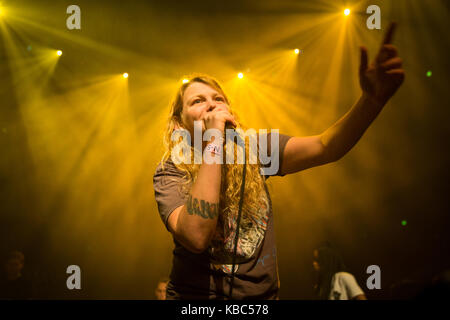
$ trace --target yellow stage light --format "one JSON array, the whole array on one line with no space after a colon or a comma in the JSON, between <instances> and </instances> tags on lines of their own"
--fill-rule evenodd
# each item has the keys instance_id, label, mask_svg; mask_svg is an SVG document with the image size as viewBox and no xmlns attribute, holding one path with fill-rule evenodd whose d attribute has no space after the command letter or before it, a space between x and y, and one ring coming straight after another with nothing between
<instances>
[{"instance_id":1,"label":"yellow stage light","mask_svg":"<svg viewBox=\"0 0 450 320\"><path fill-rule=\"evenodd\" d=\"M299 54L299 49L295 49L294 52L295 54Z\"/></svg>"},{"instance_id":2,"label":"yellow stage light","mask_svg":"<svg viewBox=\"0 0 450 320\"><path fill-rule=\"evenodd\" d=\"M344 10L344 13L347 17L350 13L350 8L349 10L348 8Z\"/></svg>"},{"instance_id":3,"label":"yellow stage light","mask_svg":"<svg viewBox=\"0 0 450 320\"><path fill-rule=\"evenodd\" d=\"M242 79L244 77L243 73L238 73L238 78Z\"/></svg>"},{"instance_id":4,"label":"yellow stage light","mask_svg":"<svg viewBox=\"0 0 450 320\"><path fill-rule=\"evenodd\" d=\"M184 83L188 83L190 81L187 79L183 79L182 81L183 85Z\"/></svg>"},{"instance_id":5,"label":"yellow stage light","mask_svg":"<svg viewBox=\"0 0 450 320\"><path fill-rule=\"evenodd\" d=\"M62 55L62 51L61 50L57 50L56 53L59 57L60 56Z\"/></svg>"},{"instance_id":6,"label":"yellow stage light","mask_svg":"<svg viewBox=\"0 0 450 320\"><path fill-rule=\"evenodd\" d=\"M123 78L128 78L128 73L123 73Z\"/></svg>"}]
</instances>

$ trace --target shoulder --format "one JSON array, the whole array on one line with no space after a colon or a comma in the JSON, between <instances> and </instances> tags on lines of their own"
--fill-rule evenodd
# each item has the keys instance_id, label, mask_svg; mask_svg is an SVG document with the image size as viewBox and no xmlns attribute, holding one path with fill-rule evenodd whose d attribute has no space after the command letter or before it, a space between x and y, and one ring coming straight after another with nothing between
<instances>
[{"instance_id":1,"label":"shoulder","mask_svg":"<svg viewBox=\"0 0 450 320\"><path fill-rule=\"evenodd\" d=\"M356 281L354 276L350 273L346 272L339 272L335 274L336 279L338 279L340 281L345 282L347 283Z\"/></svg>"},{"instance_id":2,"label":"shoulder","mask_svg":"<svg viewBox=\"0 0 450 320\"><path fill-rule=\"evenodd\" d=\"M174 164L170 158L164 161L160 162L156 168L153 177L154 183L160 182L163 183L166 181L166 178L176 178L177 180L185 177L185 173L181 170Z\"/></svg>"},{"instance_id":3,"label":"shoulder","mask_svg":"<svg viewBox=\"0 0 450 320\"><path fill-rule=\"evenodd\" d=\"M337 281L339 281L340 285L350 290L349 296L352 298L360 292L361 292L361 290L356 279L351 273L345 272L339 272L340 273L336 274L337 278L338 276Z\"/></svg>"},{"instance_id":4,"label":"shoulder","mask_svg":"<svg viewBox=\"0 0 450 320\"><path fill-rule=\"evenodd\" d=\"M170 158L169 159L160 161L155 170L154 176L159 175L173 174L182 173L182 169L181 171L173 162Z\"/></svg>"}]
</instances>

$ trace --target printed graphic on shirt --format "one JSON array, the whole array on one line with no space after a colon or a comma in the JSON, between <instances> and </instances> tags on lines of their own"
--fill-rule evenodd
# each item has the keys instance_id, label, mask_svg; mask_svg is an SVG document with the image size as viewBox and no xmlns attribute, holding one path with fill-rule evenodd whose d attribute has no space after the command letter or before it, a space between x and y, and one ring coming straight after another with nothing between
<instances>
[{"instance_id":1,"label":"printed graphic on shirt","mask_svg":"<svg viewBox=\"0 0 450 320\"><path fill-rule=\"evenodd\" d=\"M244 208L242 213L240 226L238 243L236 253L236 260L235 273L238 269L239 264L250 260L260 246L264 238L268 223L269 208L269 202L266 191L263 191L259 203L259 209L256 215L245 215ZM209 248L209 253L213 263L213 269L220 270L227 274L231 273L237 223L237 213L230 215L221 215L218 221L216 234Z\"/></svg>"},{"instance_id":2,"label":"printed graphic on shirt","mask_svg":"<svg viewBox=\"0 0 450 320\"><path fill-rule=\"evenodd\" d=\"M332 294L334 298L334 300L340 300L341 293L337 291L333 291Z\"/></svg>"}]
</instances>

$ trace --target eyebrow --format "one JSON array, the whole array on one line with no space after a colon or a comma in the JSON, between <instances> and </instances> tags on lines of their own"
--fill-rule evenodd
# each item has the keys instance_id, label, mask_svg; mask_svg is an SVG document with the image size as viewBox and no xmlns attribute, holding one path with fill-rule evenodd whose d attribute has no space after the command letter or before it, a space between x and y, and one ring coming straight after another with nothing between
<instances>
[{"instance_id":1,"label":"eyebrow","mask_svg":"<svg viewBox=\"0 0 450 320\"><path fill-rule=\"evenodd\" d=\"M201 97L205 97L205 95L203 94L199 94L195 95L187 100L188 104L189 104L196 98ZM219 96L225 99L224 95L218 92L217 92L212 96L216 97Z\"/></svg>"}]
</instances>

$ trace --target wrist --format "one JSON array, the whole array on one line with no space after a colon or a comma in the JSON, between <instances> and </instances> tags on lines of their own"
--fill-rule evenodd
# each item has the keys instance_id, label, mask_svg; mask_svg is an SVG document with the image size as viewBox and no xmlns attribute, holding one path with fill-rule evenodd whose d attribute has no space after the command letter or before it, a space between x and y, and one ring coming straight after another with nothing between
<instances>
[{"instance_id":1,"label":"wrist","mask_svg":"<svg viewBox=\"0 0 450 320\"><path fill-rule=\"evenodd\" d=\"M211 140L207 143L203 151L203 158L206 162L208 164L216 163L221 164L223 159L224 142L225 142L224 138L221 136L213 136Z\"/></svg>"},{"instance_id":2,"label":"wrist","mask_svg":"<svg viewBox=\"0 0 450 320\"><path fill-rule=\"evenodd\" d=\"M205 141L206 143L206 145L205 146L212 143L220 145L223 145L225 142L224 135L223 131L222 133L221 131L219 135L219 131L221 130L215 129L213 130L219 130L213 134L215 135L211 135L211 137Z\"/></svg>"},{"instance_id":3,"label":"wrist","mask_svg":"<svg viewBox=\"0 0 450 320\"><path fill-rule=\"evenodd\" d=\"M388 100L384 99L381 98L363 91L361 98L366 104L374 108L383 108L387 101Z\"/></svg>"},{"instance_id":4,"label":"wrist","mask_svg":"<svg viewBox=\"0 0 450 320\"><path fill-rule=\"evenodd\" d=\"M223 123L215 123L206 128L206 130L214 130L216 133L213 135L215 136L219 135L223 137L225 133L225 124Z\"/></svg>"}]
</instances>

